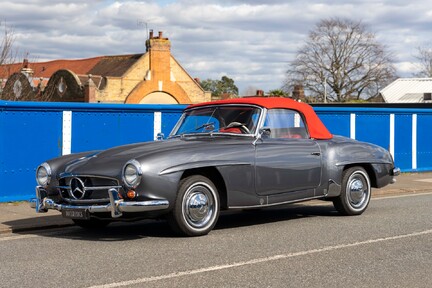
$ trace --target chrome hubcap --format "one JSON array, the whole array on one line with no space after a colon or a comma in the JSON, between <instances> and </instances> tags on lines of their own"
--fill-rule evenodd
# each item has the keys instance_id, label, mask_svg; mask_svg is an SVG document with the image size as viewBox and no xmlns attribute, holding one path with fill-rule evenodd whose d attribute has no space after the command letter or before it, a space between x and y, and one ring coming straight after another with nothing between
<instances>
[{"instance_id":1,"label":"chrome hubcap","mask_svg":"<svg viewBox=\"0 0 432 288\"><path fill-rule=\"evenodd\" d=\"M209 223L212 218L214 214L214 203L211 188L204 183L199 183L190 187L186 193L185 193L183 205L183 214L187 223L191 226L195 228L200 228L204 227Z\"/></svg>"},{"instance_id":2,"label":"chrome hubcap","mask_svg":"<svg viewBox=\"0 0 432 288\"><path fill-rule=\"evenodd\" d=\"M367 203L369 196L369 194L370 190L365 178L360 174L352 174L348 181L347 189L347 193L348 200L352 207L357 208L361 208Z\"/></svg>"}]
</instances>

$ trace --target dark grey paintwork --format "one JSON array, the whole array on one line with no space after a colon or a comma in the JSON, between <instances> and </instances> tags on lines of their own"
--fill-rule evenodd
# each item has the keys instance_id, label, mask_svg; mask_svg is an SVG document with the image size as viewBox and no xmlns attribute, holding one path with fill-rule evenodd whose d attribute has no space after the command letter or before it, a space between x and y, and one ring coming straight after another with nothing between
<instances>
[{"instance_id":1,"label":"dark grey paintwork","mask_svg":"<svg viewBox=\"0 0 432 288\"><path fill-rule=\"evenodd\" d=\"M219 173L222 177L227 194L229 207L270 204L267 196L275 196L280 201L291 201L299 198L308 198L340 195L336 188L328 196L329 183L340 184L342 169L347 165L357 164L364 165L371 173L373 187L381 187L391 182L390 172L393 167L392 159L387 151L380 147L342 137L335 137L331 140L292 139L261 139L253 146L254 137L216 136L201 136L178 138L164 141L141 143L118 147L97 153L91 152L89 157L82 157L85 153L58 158L48 162L54 170L79 175L107 176L121 180L121 169L129 159L137 159L144 168L143 179L137 189L143 200L166 198L172 203L176 194L178 182L185 172L195 169L198 174L200 169L206 168L211 173Z\"/></svg>"},{"instance_id":2,"label":"dark grey paintwork","mask_svg":"<svg viewBox=\"0 0 432 288\"><path fill-rule=\"evenodd\" d=\"M141 165L143 175L140 183L136 190L138 195L135 199L126 201L144 201L164 199L169 201L169 208L149 213L134 214L134 217L151 217L169 213L175 201L180 180L187 175L202 174L209 178L216 186L220 195L222 209L262 207L312 199L330 199L339 195L341 191L342 171L347 167L355 165L363 167L369 175L372 187L380 188L392 182L394 165L390 153L381 147L339 136L326 140L304 139L277 139L262 137L258 132L250 136L218 133L207 133L183 136L161 141L140 143L121 146L103 151L82 153L65 156L47 161L52 170L52 180L46 190L48 197L59 203L63 201L58 192L59 178L68 175L90 175L98 177L114 178L123 186L122 169L129 160L136 159Z\"/></svg>"}]
</instances>

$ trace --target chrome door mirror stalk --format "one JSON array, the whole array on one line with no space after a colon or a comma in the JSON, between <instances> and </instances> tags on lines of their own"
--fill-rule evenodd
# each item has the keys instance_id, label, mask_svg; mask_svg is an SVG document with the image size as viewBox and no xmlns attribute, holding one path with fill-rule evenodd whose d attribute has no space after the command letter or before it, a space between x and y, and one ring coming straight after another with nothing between
<instances>
[{"instance_id":1,"label":"chrome door mirror stalk","mask_svg":"<svg viewBox=\"0 0 432 288\"><path fill-rule=\"evenodd\" d=\"M157 135L157 141L161 141L165 139L164 133L159 132Z\"/></svg>"},{"instance_id":2,"label":"chrome door mirror stalk","mask_svg":"<svg viewBox=\"0 0 432 288\"><path fill-rule=\"evenodd\" d=\"M271 134L271 129L268 127L263 127L261 128L260 128L257 136L253 143L254 147L256 145L257 141L263 138L266 138L270 136Z\"/></svg>"}]
</instances>

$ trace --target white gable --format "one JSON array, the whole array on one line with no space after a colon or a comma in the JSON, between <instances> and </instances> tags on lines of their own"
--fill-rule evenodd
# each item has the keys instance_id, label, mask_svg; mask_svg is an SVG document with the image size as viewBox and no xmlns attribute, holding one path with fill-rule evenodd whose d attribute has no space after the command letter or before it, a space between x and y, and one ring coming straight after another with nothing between
<instances>
[{"instance_id":1,"label":"white gable","mask_svg":"<svg viewBox=\"0 0 432 288\"><path fill-rule=\"evenodd\" d=\"M399 78L381 90L380 92L383 98L386 103L424 103L424 93L432 93L432 78Z\"/></svg>"}]
</instances>

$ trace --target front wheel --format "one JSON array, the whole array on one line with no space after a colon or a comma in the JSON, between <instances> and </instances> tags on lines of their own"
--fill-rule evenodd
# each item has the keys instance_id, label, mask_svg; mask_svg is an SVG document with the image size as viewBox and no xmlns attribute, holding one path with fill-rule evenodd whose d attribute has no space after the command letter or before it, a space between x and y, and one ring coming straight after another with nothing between
<instances>
[{"instance_id":1,"label":"front wheel","mask_svg":"<svg viewBox=\"0 0 432 288\"><path fill-rule=\"evenodd\" d=\"M214 227L219 217L220 203L218 192L214 184L206 177L199 175L193 175L181 180L175 204L173 209L168 219L170 225L174 231L186 236L199 236L208 234Z\"/></svg>"},{"instance_id":2,"label":"front wheel","mask_svg":"<svg viewBox=\"0 0 432 288\"><path fill-rule=\"evenodd\" d=\"M366 209L370 201L371 193L371 186L369 177L366 171L361 167L352 167L347 169L343 172L342 181L342 188L340 196L334 199L333 202L334 206L338 212L344 215L359 215L363 213Z\"/></svg>"}]
</instances>

